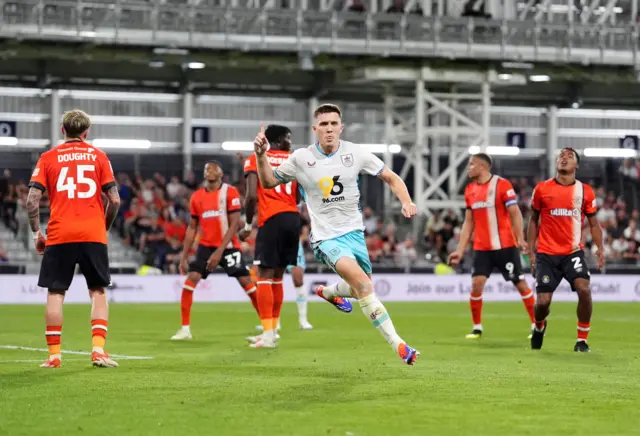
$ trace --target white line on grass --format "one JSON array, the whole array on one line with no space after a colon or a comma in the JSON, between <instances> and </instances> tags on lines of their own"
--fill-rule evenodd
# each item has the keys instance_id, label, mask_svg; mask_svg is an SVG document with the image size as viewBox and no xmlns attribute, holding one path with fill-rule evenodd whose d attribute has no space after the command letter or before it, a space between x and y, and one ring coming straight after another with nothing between
<instances>
[{"instance_id":1,"label":"white line on grass","mask_svg":"<svg viewBox=\"0 0 640 436\"><path fill-rule=\"evenodd\" d=\"M37 348L20 346L12 345L0 345L0 349L8 349L30 351L44 352L48 352L48 349L42 348ZM110 357L122 359L135 360L147 360L154 358L150 356L133 356L114 354L110 354ZM91 352L81 351L61 350L61 354L87 355L91 355Z\"/></svg>"},{"instance_id":2,"label":"white line on grass","mask_svg":"<svg viewBox=\"0 0 640 436\"><path fill-rule=\"evenodd\" d=\"M35 359L31 360L0 360L0 364L5 363L35 363L39 362L42 363L44 359ZM86 361L86 359L63 359L64 362L71 361Z\"/></svg>"}]
</instances>

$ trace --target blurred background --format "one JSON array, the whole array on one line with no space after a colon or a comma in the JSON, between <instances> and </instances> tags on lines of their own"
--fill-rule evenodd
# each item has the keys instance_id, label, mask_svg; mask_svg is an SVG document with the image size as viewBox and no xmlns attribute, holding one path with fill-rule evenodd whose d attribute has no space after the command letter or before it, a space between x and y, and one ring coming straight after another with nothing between
<instances>
[{"instance_id":1,"label":"blurred background","mask_svg":"<svg viewBox=\"0 0 640 436\"><path fill-rule=\"evenodd\" d=\"M33 253L25 205L29 176L41 152L60 142L60 119L64 111L77 107L92 115L91 141L108 153L117 176L123 204L109 240L112 272L135 272L145 264L157 272L174 273L186 230L189 197L201 182L204 163L212 157L223 163L226 181L244 192L243 161L251 152L251 142L262 122L288 125L296 148L312 143L312 111L320 103L340 104L346 126L342 139L364 144L404 178L421 214L410 222L399 216L400 206L378 178L364 178L362 199L369 252L377 271L432 272L457 245L464 209L465 166L471 153L484 150L494 157L496 173L513 181L526 223L532 190L537 182L553 176L556 151L568 145L583 155L578 177L595 188L608 258L607 272L638 274L640 270L640 162L639 157L640 113L638 0L354 0L350 1L316 0L1 0L0 5L0 251L0 273L37 273L40 259ZM311 272L323 270L309 251L307 226L302 233ZM46 196L40 205L44 226L49 212ZM251 261L253 242L250 238L241 249ZM471 251L458 272L469 272ZM592 252L590 234L584 234L588 254Z\"/></svg>"}]
</instances>

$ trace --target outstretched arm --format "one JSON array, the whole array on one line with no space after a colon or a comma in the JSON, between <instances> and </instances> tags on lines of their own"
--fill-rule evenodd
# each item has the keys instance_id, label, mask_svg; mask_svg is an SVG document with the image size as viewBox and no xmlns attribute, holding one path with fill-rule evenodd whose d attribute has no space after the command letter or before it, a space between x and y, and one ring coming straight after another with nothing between
<instances>
[{"instance_id":1,"label":"outstretched arm","mask_svg":"<svg viewBox=\"0 0 640 436\"><path fill-rule=\"evenodd\" d=\"M417 214L417 206L413 203L409 194L408 189L403 179L397 174L387 167L385 167L379 175L380 178L387 183L394 194L402 204L402 212L405 217L409 218Z\"/></svg>"},{"instance_id":2,"label":"outstretched arm","mask_svg":"<svg viewBox=\"0 0 640 436\"><path fill-rule=\"evenodd\" d=\"M387 167L385 167L378 177L388 184L394 194L403 205L405 204L412 203L412 200L409 194L408 189L403 179L397 174L393 171Z\"/></svg>"},{"instance_id":3,"label":"outstretched arm","mask_svg":"<svg viewBox=\"0 0 640 436\"><path fill-rule=\"evenodd\" d=\"M287 181L278 179L274 173L274 170L269 163L265 154L260 155L256 153L258 172L259 178L262 185L265 189L270 189L275 187L283 183Z\"/></svg>"}]
</instances>

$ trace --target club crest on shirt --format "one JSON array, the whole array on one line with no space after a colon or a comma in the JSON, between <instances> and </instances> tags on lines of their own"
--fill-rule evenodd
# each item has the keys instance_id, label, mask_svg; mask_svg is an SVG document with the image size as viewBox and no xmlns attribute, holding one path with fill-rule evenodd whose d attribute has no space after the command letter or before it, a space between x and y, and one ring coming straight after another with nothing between
<instances>
[{"instance_id":1,"label":"club crest on shirt","mask_svg":"<svg viewBox=\"0 0 640 436\"><path fill-rule=\"evenodd\" d=\"M339 156L341 157L342 164L346 167L350 167L352 166L354 162L353 155L350 153L348 154L343 155Z\"/></svg>"}]
</instances>

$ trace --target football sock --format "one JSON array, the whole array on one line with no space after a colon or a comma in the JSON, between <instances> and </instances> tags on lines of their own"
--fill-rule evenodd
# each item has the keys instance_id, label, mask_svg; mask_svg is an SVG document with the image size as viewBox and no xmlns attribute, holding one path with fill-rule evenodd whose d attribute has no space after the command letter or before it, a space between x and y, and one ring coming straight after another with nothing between
<instances>
[{"instance_id":1,"label":"football sock","mask_svg":"<svg viewBox=\"0 0 640 436\"><path fill-rule=\"evenodd\" d=\"M193 293L197 285L187 279L184 283L182 291L181 300L181 310L182 326L189 329L190 323L191 310L193 302Z\"/></svg>"},{"instance_id":2,"label":"football sock","mask_svg":"<svg viewBox=\"0 0 640 436\"><path fill-rule=\"evenodd\" d=\"M299 318L300 321L307 321L307 295L304 286L300 286L295 288L296 294L296 301Z\"/></svg>"},{"instance_id":3,"label":"football sock","mask_svg":"<svg viewBox=\"0 0 640 436\"><path fill-rule=\"evenodd\" d=\"M344 281L342 280L338 282L328 286L323 287L322 293L326 298L331 300L337 296L347 298L352 297L350 286Z\"/></svg>"},{"instance_id":4,"label":"football sock","mask_svg":"<svg viewBox=\"0 0 640 436\"><path fill-rule=\"evenodd\" d=\"M93 351L104 352L104 345L105 345L108 328L108 321L103 319L97 319L91 321L92 331L92 347Z\"/></svg>"},{"instance_id":5,"label":"football sock","mask_svg":"<svg viewBox=\"0 0 640 436\"><path fill-rule=\"evenodd\" d=\"M541 320L541 321L536 320L534 321L535 325L535 329L538 331L542 331L544 327L545 323L545 320Z\"/></svg>"},{"instance_id":6,"label":"football sock","mask_svg":"<svg viewBox=\"0 0 640 436\"><path fill-rule=\"evenodd\" d=\"M272 283L273 302L272 321L273 328L277 329L284 297L283 283L282 278L278 279L274 279Z\"/></svg>"},{"instance_id":7,"label":"football sock","mask_svg":"<svg viewBox=\"0 0 640 436\"><path fill-rule=\"evenodd\" d=\"M471 293L470 298L470 306L474 328L475 329L482 329L482 317L483 297L481 293L477 294Z\"/></svg>"},{"instance_id":8,"label":"football sock","mask_svg":"<svg viewBox=\"0 0 640 436\"><path fill-rule=\"evenodd\" d=\"M590 323L586 323L578 322L577 325L577 341L587 341L590 329Z\"/></svg>"},{"instance_id":9,"label":"football sock","mask_svg":"<svg viewBox=\"0 0 640 436\"><path fill-rule=\"evenodd\" d=\"M50 356L55 356L59 358L61 357L61 332L62 326L46 326L45 336Z\"/></svg>"},{"instance_id":10,"label":"football sock","mask_svg":"<svg viewBox=\"0 0 640 436\"><path fill-rule=\"evenodd\" d=\"M257 313L259 314L257 295L257 288L255 284L254 283L250 283L244 287L244 290L246 294L250 299L253 306Z\"/></svg>"},{"instance_id":11,"label":"football sock","mask_svg":"<svg viewBox=\"0 0 640 436\"><path fill-rule=\"evenodd\" d=\"M403 344L404 342L401 337L397 334L394 326L386 309L380 300L373 294L358 300L363 312L365 315L393 348L397 352L399 345Z\"/></svg>"},{"instance_id":12,"label":"football sock","mask_svg":"<svg viewBox=\"0 0 640 436\"><path fill-rule=\"evenodd\" d=\"M534 311L535 303L535 297L533 291L528 289L523 293L521 293L521 297L524 305L529 316L531 323L535 322L535 315Z\"/></svg>"},{"instance_id":13,"label":"football sock","mask_svg":"<svg viewBox=\"0 0 640 436\"><path fill-rule=\"evenodd\" d=\"M273 293L272 280L269 279L259 278L257 282L257 293L259 313L264 331L264 336L268 338L274 338L274 328L276 328L277 323L273 322L274 297Z\"/></svg>"}]
</instances>

